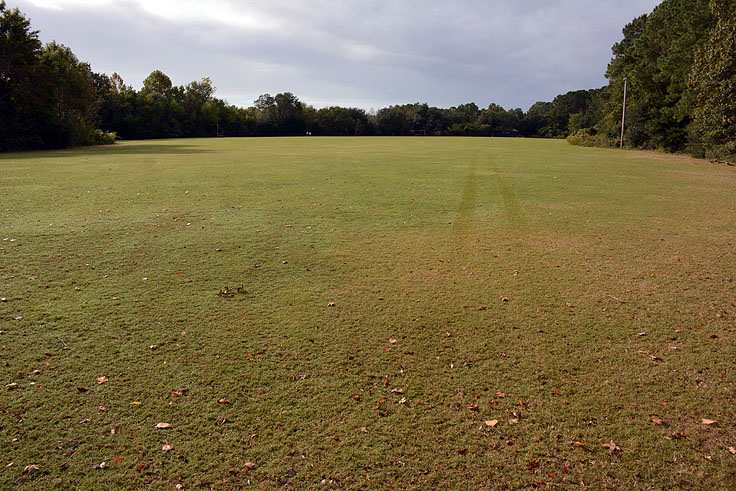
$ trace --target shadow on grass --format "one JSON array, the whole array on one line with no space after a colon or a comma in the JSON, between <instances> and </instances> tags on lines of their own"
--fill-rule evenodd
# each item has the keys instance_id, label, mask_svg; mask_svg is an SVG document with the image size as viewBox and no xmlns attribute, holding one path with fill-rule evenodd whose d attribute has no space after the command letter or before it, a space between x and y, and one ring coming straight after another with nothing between
<instances>
[{"instance_id":1,"label":"shadow on grass","mask_svg":"<svg viewBox=\"0 0 736 491\"><path fill-rule=\"evenodd\" d=\"M122 155L136 155L175 154L184 155L191 154L212 153L213 149L198 147L200 146L176 143L165 144L157 143L151 144L144 140L139 141L130 141L123 144L119 143L111 145L105 145L85 147L77 147L69 149L55 150L38 150L12 153L0 154L0 159L4 158L23 159L48 158L67 158L74 155L107 155L111 156Z\"/></svg>"}]
</instances>

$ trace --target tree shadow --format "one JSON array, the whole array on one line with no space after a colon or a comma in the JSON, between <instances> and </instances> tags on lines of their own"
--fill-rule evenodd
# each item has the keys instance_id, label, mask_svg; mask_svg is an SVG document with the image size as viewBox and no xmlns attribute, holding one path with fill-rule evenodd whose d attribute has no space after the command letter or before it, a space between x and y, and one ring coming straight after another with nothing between
<instances>
[{"instance_id":1,"label":"tree shadow","mask_svg":"<svg viewBox=\"0 0 736 491\"><path fill-rule=\"evenodd\" d=\"M110 145L103 145L54 150L37 150L0 154L0 158L26 159L45 158L67 158L75 156L91 156L98 155L113 156L136 155L161 155L172 154L179 155L213 153L212 149L184 143L156 144L147 143L151 140L137 140L135 141L127 141L123 144L118 143Z\"/></svg>"}]
</instances>

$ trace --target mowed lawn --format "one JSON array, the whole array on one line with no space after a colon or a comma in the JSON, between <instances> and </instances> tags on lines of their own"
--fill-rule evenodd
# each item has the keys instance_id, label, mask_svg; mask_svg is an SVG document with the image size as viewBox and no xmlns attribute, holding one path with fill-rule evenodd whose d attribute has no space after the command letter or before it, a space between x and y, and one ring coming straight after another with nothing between
<instances>
[{"instance_id":1,"label":"mowed lawn","mask_svg":"<svg viewBox=\"0 0 736 491\"><path fill-rule=\"evenodd\" d=\"M81 150L0 155L0 489L205 488L379 489L654 488L734 489L736 477L736 168L678 156L568 146L563 140L367 137L359 138L208 139L131 142Z\"/></svg>"}]
</instances>

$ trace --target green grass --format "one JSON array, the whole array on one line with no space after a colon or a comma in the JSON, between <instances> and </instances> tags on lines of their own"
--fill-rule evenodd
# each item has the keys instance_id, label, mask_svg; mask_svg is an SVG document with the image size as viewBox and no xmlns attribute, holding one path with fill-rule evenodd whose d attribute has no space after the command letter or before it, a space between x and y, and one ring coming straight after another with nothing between
<instances>
[{"instance_id":1,"label":"green grass","mask_svg":"<svg viewBox=\"0 0 736 491\"><path fill-rule=\"evenodd\" d=\"M559 487L728 489L736 486L736 381L736 170L679 156L574 147L552 140L435 138L289 138L150 141L70 151L0 155L0 317L0 489L80 488L237 489L242 487L312 489L414 489ZM613 441L621 449L613 452L602 446ZM233 296L217 295L228 285Z\"/></svg>"}]
</instances>

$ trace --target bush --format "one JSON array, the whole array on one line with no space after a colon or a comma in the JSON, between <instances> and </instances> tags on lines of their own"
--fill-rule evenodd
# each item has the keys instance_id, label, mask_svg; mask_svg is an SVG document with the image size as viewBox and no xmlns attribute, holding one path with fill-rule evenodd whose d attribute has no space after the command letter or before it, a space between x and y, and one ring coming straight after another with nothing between
<instances>
[{"instance_id":1,"label":"bush","mask_svg":"<svg viewBox=\"0 0 736 491\"><path fill-rule=\"evenodd\" d=\"M569 135L565 140L570 144L575 145L592 147L594 146L601 147L608 146L609 144L608 140L604 134L599 133L593 128L585 128L577 131L573 134Z\"/></svg>"},{"instance_id":2,"label":"bush","mask_svg":"<svg viewBox=\"0 0 736 491\"><path fill-rule=\"evenodd\" d=\"M118 135L114 132L106 132L99 129L95 129L90 132L89 144L94 145L106 145L113 144L119 139Z\"/></svg>"}]
</instances>

